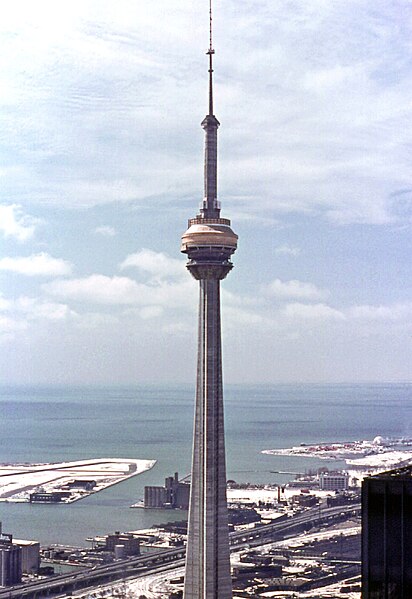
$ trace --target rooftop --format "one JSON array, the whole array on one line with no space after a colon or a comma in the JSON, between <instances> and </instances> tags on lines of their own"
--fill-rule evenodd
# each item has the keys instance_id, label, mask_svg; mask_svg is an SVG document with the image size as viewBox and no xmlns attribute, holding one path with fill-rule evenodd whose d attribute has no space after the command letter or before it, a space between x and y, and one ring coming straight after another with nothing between
<instances>
[{"instance_id":1,"label":"rooftop","mask_svg":"<svg viewBox=\"0 0 412 599\"><path fill-rule=\"evenodd\" d=\"M405 466L388 471L379 473L370 478L386 479L390 479L394 478L401 479L410 479L412 476L412 463L411 465Z\"/></svg>"}]
</instances>

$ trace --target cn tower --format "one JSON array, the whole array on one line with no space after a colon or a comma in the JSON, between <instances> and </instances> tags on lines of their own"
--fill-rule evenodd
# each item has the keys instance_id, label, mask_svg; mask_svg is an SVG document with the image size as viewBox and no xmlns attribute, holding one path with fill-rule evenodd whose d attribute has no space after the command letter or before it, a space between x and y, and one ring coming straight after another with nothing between
<instances>
[{"instance_id":1,"label":"cn tower","mask_svg":"<svg viewBox=\"0 0 412 599\"><path fill-rule=\"evenodd\" d=\"M217 199L217 131L220 124L214 114L213 103L213 71L212 12L210 3L210 45L207 54L209 58L209 99L208 113L201 125L205 132L204 183L204 197L199 214L188 222L188 228L182 237L181 251L188 256L187 268L192 276L199 281L199 303L197 376L189 516L185 574L184 599L232 599L227 507L222 368L220 302L220 281L225 278L233 267L230 258L237 248L237 236L230 227L230 220L220 217L220 204Z\"/></svg>"}]
</instances>

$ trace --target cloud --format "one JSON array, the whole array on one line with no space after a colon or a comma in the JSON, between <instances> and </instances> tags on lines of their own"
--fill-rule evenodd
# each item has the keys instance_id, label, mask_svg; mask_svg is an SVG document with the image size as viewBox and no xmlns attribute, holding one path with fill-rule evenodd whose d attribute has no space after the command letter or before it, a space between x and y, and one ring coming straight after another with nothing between
<instances>
[{"instance_id":1,"label":"cloud","mask_svg":"<svg viewBox=\"0 0 412 599\"><path fill-rule=\"evenodd\" d=\"M384 2L377 8L366 2L302 2L276 3L265 1L220 4L215 19L221 50L217 56L216 77L219 119L223 122L220 185L223 195L240 213L252 219L261 214L262 222L273 222L285 213L322 214L333 222L386 224L404 219L390 199L396 190L410 187L408 144L411 135L410 72L407 60L411 30L410 9L404 4L401 12ZM203 101L204 110L206 65L202 47L208 42L203 19L193 1L183 0L177 5L164 0L145 6L143 2L73 2L58 11L50 1L22 12L11 8L2 17L3 51L10 57L0 70L1 108L8 111L5 130L7 165L2 169L4 201L89 206L118 200L148 202L155 197L162 202L176 203L176 197L193 196L201 187L200 165L202 133L194 134ZM244 60L238 61L239 36L242 40ZM241 188L245 201L236 202Z\"/></svg>"},{"instance_id":2,"label":"cloud","mask_svg":"<svg viewBox=\"0 0 412 599\"><path fill-rule=\"evenodd\" d=\"M138 252L128 255L124 261L120 265L120 269L124 270L128 268L136 268L142 272L147 274L156 279L180 278L189 274L185 271L185 261L172 258L161 252L156 252L149 249L143 249Z\"/></svg>"},{"instance_id":3,"label":"cloud","mask_svg":"<svg viewBox=\"0 0 412 599\"><path fill-rule=\"evenodd\" d=\"M165 333L171 336L175 339L179 337L185 338L186 340L188 336L193 336L193 327L186 322L178 321L174 322L166 322L163 324L161 329L163 333Z\"/></svg>"},{"instance_id":4,"label":"cloud","mask_svg":"<svg viewBox=\"0 0 412 599\"><path fill-rule=\"evenodd\" d=\"M266 287L270 295L279 299L293 299L316 300L325 298L329 293L325 290L320 289L310 282L304 282L297 280L281 281L280 279L276 279Z\"/></svg>"},{"instance_id":5,"label":"cloud","mask_svg":"<svg viewBox=\"0 0 412 599\"><path fill-rule=\"evenodd\" d=\"M402 303L396 303L389 305L360 305L351 307L348 311L348 316L356 320L369 321L400 321L405 320L411 322L412 314L412 302L406 302Z\"/></svg>"},{"instance_id":6,"label":"cloud","mask_svg":"<svg viewBox=\"0 0 412 599\"><path fill-rule=\"evenodd\" d=\"M0 334L3 338L4 335L7 338L13 334L22 331L26 330L28 325L25 322L14 319L7 316L0 316Z\"/></svg>"},{"instance_id":7,"label":"cloud","mask_svg":"<svg viewBox=\"0 0 412 599\"><path fill-rule=\"evenodd\" d=\"M134 280L124 277L110 277L99 274L94 274L88 277L66 280L59 280L43 285L43 290L47 293L59 297L63 297L69 300L91 303L113 305L127 305L139 303L147 303L148 300L146 287L138 285Z\"/></svg>"},{"instance_id":8,"label":"cloud","mask_svg":"<svg viewBox=\"0 0 412 599\"><path fill-rule=\"evenodd\" d=\"M403 323L407 326L411 326L412 308L412 303L408 302L383 305L354 305L340 310L327 305L323 303L309 304L295 302L288 304L280 309L279 315L294 319L334 321L345 321L348 327L361 324L366 326L369 325L397 323Z\"/></svg>"},{"instance_id":9,"label":"cloud","mask_svg":"<svg viewBox=\"0 0 412 599\"><path fill-rule=\"evenodd\" d=\"M279 246L275 248L275 254L282 255L286 255L295 257L299 255L301 253L301 249L300 248L296 246L292 246L285 244L286 245Z\"/></svg>"},{"instance_id":10,"label":"cloud","mask_svg":"<svg viewBox=\"0 0 412 599\"><path fill-rule=\"evenodd\" d=\"M75 321L76 329L92 330L94 332L99 332L99 334L105 334L102 332L111 326L115 327L122 325L118 315L111 314L106 312L93 312L87 311L79 314L78 313Z\"/></svg>"},{"instance_id":11,"label":"cloud","mask_svg":"<svg viewBox=\"0 0 412 599\"><path fill-rule=\"evenodd\" d=\"M56 321L65 320L70 317L75 317L76 313L65 304L50 302L41 298L35 298L24 296L20 296L14 303L13 308L15 312L24 314L28 320L47 320Z\"/></svg>"},{"instance_id":12,"label":"cloud","mask_svg":"<svg viewBox=\"0 0 412 599\"><path fill-rule=\"evenodd\" d=\"M20 206L16 204L4 205L0 205L0 232L2 232L5 237L13 237L19 241L22 242L26 241L33 236L38 219L37 219L25 214Z\"/></svg>"},{"instance_id":13,"label":"cloud","mask_svg":"<svg viewBox=\"0 0 412 599\"><path fill-rule=\"evenodd\" d=\"M143 320L147 320L159 318L163 314L164 310L163 307L159 306L147 306L149 307L142 308L140 311L140 316Z\"/></svg>"},{"instance_id":14,"label":"cloud","mask_svg":"<svg viewBox=\"0 0 412 599\"><path fill-rule=\"evenodd\" d=\"M380 331L382 355L399 346L397 362L406 364L408 353L399 339L410 332L405 296L410 273L406 230L412 221L410 153L412 130L410 43L412 36L412 5L402 0L400 12L391 3L251 0L244 2L227 1L216 6L216 113L223 126L219 130L219 197L243 240L236 258L240 268L222 286L223 326L233 326L229 334L247 350L255 343L262 362L244 360L253 376L278 378L272 369L276 356L284 355L280 342L273 352L273 326L288 340L298 331L302 351L315 321L335 348L337 333L347 335L342 353L349 363L353 341ZM166 351L164 342L152 339L149 329L189 331L196 308L197 287L178 260L140 247L169 248L172 229L190 215L202 196L202 161L204 134L199 124L207 107L206 24L193 0L144 2L92 0L58 3L46 0L39 3L9 3L1 18L0 52L9 59L0 63L2 134L0 177L0 238L7 237L8 244L33 240L43 243L23 254L44 250L53 256L75 255L79 271L70 282L39 288L39 280L12 276L13 285L22 285L27 295L45 294L26 312L1 299L2 314L29 320L29 314L63 314L73 306L82 318L67 318L67 356L77 359L74 338L80 323L96 323L86 348L91 372L99 317L102 321L101 339L110 347L109 369L119 352L111 339L118 319L125 339L142 336L152 353ZM372 343L352 361L364 356L376 363L376 377L383 377ZM53 219L53 226L43 227L41 240L31 213ZM50 336L41 340L46 351L52 335L62 346L56 321L49 320ZM99 239L110 244L110 251L97 256L90 248ZM322 357L315 338L310 352L314 362ZM174 367L163 363L164 376L174 376ZM269 256L275 256L281 268L274 274ZM296 348L290 348L289 364L295 364ZM258 254L261 260L259 270L251 264ZM34 335L26 345L39 348ZM272 228L288 228L275 237ZM242 42L243 58L239 61L239 38ZM353 306L359 296L365 305ZM285 269L294 259L293 272ZM330 371L335 377L337 358ZM17 256L7 249L2 256ZM236 322L243 324L236 336ZM44 359L47 377L51 369Z\"/></svg>"},{"instance_id":15,"label":"cloud","mask_svg":"<svg viewBox=\"0 0 412 599\"><path fill-rule=\"evenodd\" d=\"M54 281L43 285L42 289L48 294L65 299L90 304L129 306L137 305L146 306L191 307L195 306L195 289L190 278L185 282L170 283L166 281L156 284L139 283L127 277L115 276L111 277L99 274L94 274L88 277L76 279Z\"/></svg>"},{"instance_id":16,"label":"cloud","mask_svg":"<svg viewBox=\"0 0 412 599\"><path fill-rule=\"evenodd\" d=\"M224 309L224 320L223 327L230 326L230 327L249 326L264 324L266 320L259 312L250 310L243 309L235 306L229 306Z\"/></svg>"},{"instance_id":17,"label":"cloud","mask_svg":"<svg viewBox=\"0 0 412 599\"><path fill-rule=\"evenodd\" d=\"M288 304L281 309L281 314L288 318L315 321L328 321L333 320L338 321L345 320L345 316L342 312L323 303L307 304L297 302Z\"/></svg>"},{"instance_id":18,"label":"cloud","mask_svg":"<svg viewBox=\"0 0 412 599\"><path fill-rule=\"evenodd\" d=\"M64 260L54 258L46 253L42 252L40 253L25 257L7 257L0 259L0 270L13 272L28 276L45 276L49 277L54 276L61 276L70 274L72 270L71 264Z\"/></svg>"},{"instance_id":19,"label":"cloud","mask_svg":"<svg viewBox=\"0 0 412 599\"><path fill-rule=\"evenodd\" d=\"M5 311L9 309L11 305L11 304L10 300L4 298L2 294L0 292L0 311Z\"/></svg>"},{"instance_id":20,"label":"cloud","mask_svg":"<svg viewBox=\"0 0 412 599\"><path fill-rule=\"evenodd\" d=\"M110 226L100 226L95 228L94 233L106 237L112 237L116 235L117 234L116 229Z\"/></svg>"},{"instance_id":21,"label":"cloud","mask_svg":"<svg viewBox=\"0 0 412 599\"><path fill-rule=\"evenodd\" d=\"M37 298L21 296L16 299L4 300L0 297L0 309L7 311L7 315L0 313L0 338L3 342L9 340L16 340L21 334L30 335L30 331L33 327L49 322L54 327L56 323L66 321L71 318L77 319L77 314L65 304L50 302L41 298Z\"/></svg>"}]
</instances>

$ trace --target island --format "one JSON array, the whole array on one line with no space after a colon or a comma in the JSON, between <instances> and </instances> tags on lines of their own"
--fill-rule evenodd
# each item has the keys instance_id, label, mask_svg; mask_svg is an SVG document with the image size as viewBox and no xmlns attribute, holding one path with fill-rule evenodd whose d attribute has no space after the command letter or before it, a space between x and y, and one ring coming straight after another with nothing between
<instances>
[{"instance_id":1,"label":"island","mask_svg":"<svg viewBox=\"0 0 412 599\"><path fill-rule=\"evenodd\" d=\"M0 464L0 502L44 503L51 504L61 503L65 504L71 503L151 469L155 464L157 460L120 458L98 458L94 459L56 463L14 464Z\"/></svg>"},{"instance_id":2,"label":"island","mask_svg":"<svg viewBox=\"0 0 412 599\"><path fill-rule=\"evenodd\" d=\"M287 456L324 459L325 460L342 460L352 469L362 471L366 474L375 473L412 464L412 439L408 437L392 438L377 436L372 440L365 440L341 442L327 442L312 444L303 443L299 446L282 449L278 448L263 450L262 453L277 456Z\"/></svg>"}]
</instances>

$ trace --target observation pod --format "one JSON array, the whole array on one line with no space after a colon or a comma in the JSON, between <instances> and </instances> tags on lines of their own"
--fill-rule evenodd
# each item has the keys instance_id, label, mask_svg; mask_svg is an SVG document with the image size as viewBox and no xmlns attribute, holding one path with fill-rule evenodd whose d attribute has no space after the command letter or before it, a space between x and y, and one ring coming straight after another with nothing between
<instances>
[{"instance_id":1,"label":"observation pod","mask_svg":"<svg viewBox=\"0 0 412 599\"><path fill-rule=\"evenodd\" d=\"M188 260L187 267L195 279L210 278L223 279L233 266L230 260L231 255L236 251L238 236L234 233L230 226L230 220L221 218L211 219L200 217L189 220L189 227L182 237L181 252L188 254Z\"/></svg>"}]
</instances>

